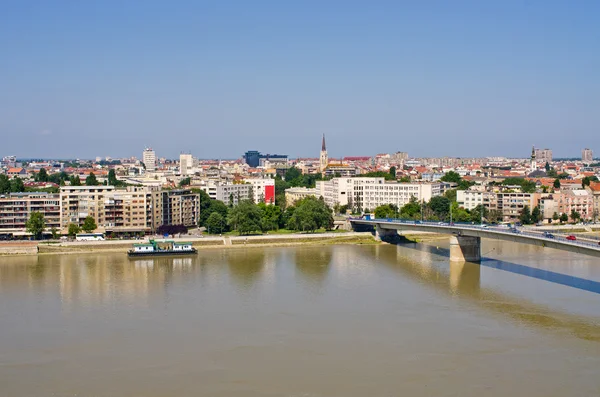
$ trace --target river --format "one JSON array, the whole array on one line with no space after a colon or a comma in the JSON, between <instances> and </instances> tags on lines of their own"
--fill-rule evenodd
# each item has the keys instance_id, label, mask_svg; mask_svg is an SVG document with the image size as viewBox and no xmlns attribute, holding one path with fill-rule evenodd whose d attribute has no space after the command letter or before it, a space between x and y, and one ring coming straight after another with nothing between
<instances>
[{"instance_id":1,"label":"river","mask_svg":"<svg viewBox=\"0 0 600 397\"><path fill-rule=\"evenodd\" d=\"M129 259L123 254L55 255L0 258L0 396L107 396L265 396L358 396L594 396L600 395L600 262L595 258L515 243L483 241L483 264L449 264L447 241L426 244L258 248L201 251L195 258Z\"/></svg>"}]
</instances>

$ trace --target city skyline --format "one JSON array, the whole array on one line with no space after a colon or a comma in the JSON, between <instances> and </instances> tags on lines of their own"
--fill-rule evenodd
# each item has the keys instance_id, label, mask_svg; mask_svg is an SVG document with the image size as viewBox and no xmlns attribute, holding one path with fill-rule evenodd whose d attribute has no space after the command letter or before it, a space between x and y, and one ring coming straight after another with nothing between
<instances>
[{"instance_id":1,"label":"city skyline","mask_svg":"<svg viewBox=\"0 0 600 397\"><path fill-rule=\"evenodd\" d=\"M118 157L139 156L140 147L154 147L159 157L176 158L182 150L201 158L237 158L247 150L288 154L291 158L319 156L318 137L327 134L329 155L334 158L403 151L422 157L525 157L532 144L553 149L554 157L578 157L583 147L600 148L600 105L598 76L600 29L595 22L600 6L596 1L573 4L553 2L501 3L457 2L432 6L383 1L367 6L338 2L293 4L274 2L213 4L197 2L174 5L152 1L139 5L110 1L95 4L62 2L60 6L43 2L3 4L0 14L3 87L0 91L0 130L3 152L21 157L92 158L103 154Z\"/></svg>"}]
</instances>

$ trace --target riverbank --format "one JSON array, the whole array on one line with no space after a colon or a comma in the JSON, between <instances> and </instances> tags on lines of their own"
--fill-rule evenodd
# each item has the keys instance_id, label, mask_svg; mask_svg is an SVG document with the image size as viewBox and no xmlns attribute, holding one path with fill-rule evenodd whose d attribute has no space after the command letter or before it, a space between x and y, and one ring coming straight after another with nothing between
<instances>
[{"instance_id":1,"label":"riverbank","mask_svg":"<svg viewBox=\"0 0 600 397\"><path fill-rule=\"evenodd\" d=\"M228 249L252 246L279 246L312 245L355 244L378 244L373 235L367 232L356 232L338 233L301 234L265 235L246 236L198 237L187 236L171 239L175 241L190 241L195 248L202 249ZM125 252L131 248L132 244L139 243L145 240L106 240L108 241L82 242L42 242L37 245L38 255L95 253L100 252Z\"/></svg>"}]
</instances>

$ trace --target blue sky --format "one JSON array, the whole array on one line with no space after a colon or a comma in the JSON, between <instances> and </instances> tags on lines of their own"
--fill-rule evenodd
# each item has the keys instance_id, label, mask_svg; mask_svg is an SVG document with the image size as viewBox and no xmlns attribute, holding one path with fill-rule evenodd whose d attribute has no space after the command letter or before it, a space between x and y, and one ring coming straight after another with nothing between
<instances>
[{"instance_id":1,"label":"blue sky","mask_svg":"<svg viewBox=\"0 0 600 397\"><path fill-rule=\"evenodd\" d=\"M408 151L413 156L527 156L532 144L553 149L555 156L579 156L584 146L600 151L600 1L533 1L277 1L9 1L0 2L0 155L15 154L21 157L53 157L140 156L145 145L153 147L159 156L176 157L183 150L201 158L236 158L247 150L303 156L319 156L321 134L326 133L330 156L371 155L382 152Z\"/></svg>"}]
</instances>

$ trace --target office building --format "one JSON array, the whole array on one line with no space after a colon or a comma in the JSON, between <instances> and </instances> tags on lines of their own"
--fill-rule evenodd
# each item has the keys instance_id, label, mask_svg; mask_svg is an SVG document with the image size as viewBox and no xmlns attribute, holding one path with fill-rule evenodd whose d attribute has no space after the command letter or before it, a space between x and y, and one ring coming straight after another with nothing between
<instances>
[{"instance_id":1,"label":"office building","mask_svg":"<svg viewBox=\"0 0 600 397\"><path fill-rule=\"evenodd\" d=\"M535 149L535 156L538 162L548 162L548 163L552 162L553 156L552 151L553 150L545 148L547 149Z\"/></svg>"},{"instance_id":2,"label":"office building","mask_svg":"<svg viewBox=\"0 0 600 397\"><path fill-rule=\"evenodd\" d=\"M182 176L186 176L192 174L193 174L194 160L191 154L185 154L181 153L180 156L179 164L180 174Z\"/></svg>"},{"instance_id":3,"label":"office building","mask_svg":"<svg viewBox=\"0 0 600 397\"><path fill-rule=\"evenodd\" d=\"M593 163L593 153L591 149L586 148L582 150L582 162L588 164Z\"/></svg>"},{"instance_id":4,"label":"office building","mask_svg":"<svg viewBox=\"0 0 600 397\"><path fill-rule=\"evenodd\" d=\"M281 165L287 166L288 162L288 155L270 154L262 154L257 151L247 151L243 157L246 164L251 167L254 168L261 166L263 167L267 164L272 166Z\"/></svg>"}]
</instances>

